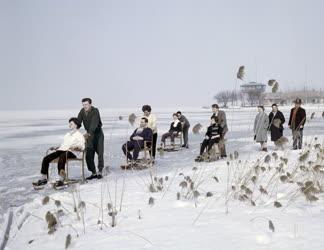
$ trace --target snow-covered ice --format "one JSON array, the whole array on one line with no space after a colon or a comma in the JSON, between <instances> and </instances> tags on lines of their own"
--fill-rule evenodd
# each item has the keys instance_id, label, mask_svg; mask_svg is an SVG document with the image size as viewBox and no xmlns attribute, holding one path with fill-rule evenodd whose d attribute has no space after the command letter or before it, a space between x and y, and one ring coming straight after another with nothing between
<instances>
[{"instance_id":1,"label":"snow-covered ice","mask_svg":"<svg viewBox=\"0 0 324 250\"><path fill-rule=\"evenodd\" d=\"M324 241L322 234L324 230L324 195L320 193L318 202L309 203L302 196L290 203L289 184L280 184L275 192L277 200L281 201L283 208L275 208L273 195L268 199L259 198L256 207L233 199L225 206L228 170L232 170L232 175L239 162L231 161L231 168L228 168L226 159L211 163L195 163L193 160L197 155L204 131L199 135L190 134L190 149L157 155L154 176L164 179L162 192L150 193L148 187L151 180L149 170L134 172L124 172L118 167L125 160L120 147L134 129L128 123L128 115L133 112L140 115L136 110L101 110L101 114L104 126L105 140L105 163L110 166L110 173L101 181L96 181L73 187L75 198L84 201L86 205L84 213L85 225L85 235L82 222L73 211L72 188L61 192L55 192L49 188L39 192L33 190L30 183L38 177L41 160L47 148L59 144L66 130L68 118L77 114L77 110L24 112L9 113L1 112L0 129L0 169L2 174L0 178L0 211L1 217L0 238L4 231L10 209L14 212L14 216L7 249L64 249L66 235L71 234L72 238L71 249L257 249L323 249ZM229 131L227 138L227 147L228 155L237 150L242 163L254 164L257 159L263 159L267 153L259 152L259 146L253 142L252 133L253 122L256 112L255 108L226 109ZM315 118L308 121L304 133L305 142L314 142L315 137L323 144L324 130L322 114L324 106L306 106L308 116L315 111ZM191 129L198 121L205 127L209 124L210 111L196 108L183 109L184 115L191 121ZM195 199L184 199L185 193L179 186L185 175L202 182L198 189L200 196ZM49 236L45 217L47 211L56 212L60 209L54 205L54 200L60 200L64 208L56 232ZM121 210L117 215L117 227L110 227L111 218L108 214L107 203L114 202L116 186L118 211L123 186L125 190ZM160 109L155 111L158 118L159 138L168 128L171 121L172 109ZM301 151L292 151L288 148L283 151L276 151L280 157L288 158L289 164L295 165ZM42 206L42 198L48 194L51 198L49 204ZM287 121L290 107L281 107ZM275 232L269 231L269 219L274 223ZM284 134L289 138L291 144L290 130L285 126ZM79 175L79 167L73 167L73 175ZM154 205L148 205L149 197L154 197ZM275 147L269 141L269 155ZM181 200L177 200L177 192L182 192ZM212 197L206 197L206 192L212 192ZM117 118L121 115L125 118L121 121ZM219 182L214 181L213 176L217 176ZM103 218L101 207L103 202ZM313 159L316 154L312 152Z\"/></svg>"}]
</instances>

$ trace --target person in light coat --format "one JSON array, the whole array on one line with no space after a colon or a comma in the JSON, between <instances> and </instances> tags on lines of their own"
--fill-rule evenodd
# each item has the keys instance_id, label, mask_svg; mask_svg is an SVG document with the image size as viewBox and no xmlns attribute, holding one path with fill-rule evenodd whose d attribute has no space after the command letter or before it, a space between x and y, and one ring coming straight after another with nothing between
<instances>
[{"instance_id":1,"label":"person in light coat","mask_svg":"<svg viewBox=\"0 0 324 250\"><path fill-rule=\"evenodd\" d=\"M152 110L150 105L143 105L142 109L144 116L144 117L148 119L148 123L147 127L151 129L153 131L152 146L152 150L151 155L152 153L152 158L155 159L156 151L156 147L158 135L157 130L157 120L155 115L151 113Z\"/></svg>"},{"instance_id":2,"label":"person in light coat","mask_svg":"<svg viewBox=\"0 0 324 250\"><path fill-rule=\"evenodd\" d=\"M76 149L84 150L85 146L85 139L83 135L79 130L81 126L80 122L79 122L78 118L74 117L69 119L69 126L70 130L64 137L63 142L59 148L52 147L53 152L44 157L42 163L41 171L42 177L37 182L33 182L33 186L41 186L47 184L48 178L48 171L50 162L58 158L58 172L61 178L56 184L56 186L63 186L63 180L65 177L65 166L67 159L76 158L76 156L69 150Z\"/></svg>"},{"instance_id":3,"label":"person in light coat","mask_svg":"<svg viewBox=\"0 0 324 250\"><path fill-rule=\"evenodd\" d=\"M267 141L269 125L269 119L268 115L264 112L264 107L262 106L258 106L258 113L255 118L254 125L254 140L259 143L260 143L262 152L263 151L267 151Z\"/></svg>"}]
</instances>

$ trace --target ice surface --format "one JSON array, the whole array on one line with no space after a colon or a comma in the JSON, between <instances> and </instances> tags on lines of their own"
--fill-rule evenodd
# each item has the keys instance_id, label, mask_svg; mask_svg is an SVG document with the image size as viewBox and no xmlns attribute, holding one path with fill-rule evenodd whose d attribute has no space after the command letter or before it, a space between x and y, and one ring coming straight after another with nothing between
<instances>
[{"instance_id":1,"label":"ice surface","mask_svg":"<svg viewBox=\"0 0 324 250\"><path fill-rule=\"evenodd\" d=\"M125 226L128 231L139 232L154 242L153 246L144 240L119 228L115 231L108 230L107 235L111 234L111 249L118 249L119 243L125 239L131 240L128 245L122 244L119 248L142 249L146 248L153 249L210 249L210 242L218 242L218 235L222 235L222 242L226 242L230 249L249 249L254 244L257 249L267 249L270 243L272 249L284 249L287 244L293 249L308 249L299 247L298 241L304 242L307 237L315 237L312 233L316 228L323 231L323 226L316 224L317 219L323 220L324 210L316 210L314 217L309 218L297 208L291 210L292 215L286 219L278 213L272 216L280 220L278 227L282 227L286 235L274 236L258 226L259 221L248 228L235 230L241 227L242 217L239 213L241 208L234 208L234 216L227 217L223 210L215 206L207 211L207 215L200 220L196 228L191 230L191 223L199 211L192 212L193 204L181 201L177 201L172 197L173 201L170 205L168 194L166 200L156 212L144 212L149 209L142 206L148 202L148 195L143 189L143 179L146 173L127 173L129 195L125 199L125 206L132 214L137 212L137 206L143 208L143 215L148 221L140 225L131 222L129 227ZM0 112L0 222L4 221L4 217L10 207L17 208L35 199L40 199L41 195L55 193L50 188L38 193L33 190L31 182L38 178L41 161L48 147L59 144L67 130L68 118L77 115L78 110L60 110L58 111ZM110 166L111 178L124 176L119 167L125 160L120 148L135 128L130 126L128 122L128 115L134 112L140 117L142 113L135 110L117 110L101 109L101 115L104 126L105 140L105 165ZM197 123L201 123L205 127L200 135L189 134L190 146L188 150L161 155L157 154L156 165L160 175L168 175L172 177L176 170L186 172L190 171L194 165L193 160L197 154L202 140L204 131L209 122L210 111L196 108L183 109L183 114L190 120L191 128ZM253 123L256 112L256 108L236 108L226 110L229 130L227 137L227 151L232 153L235 149L248 160L254 159L259 148L253 141ZM304 132L305 140L310 140L315 136L324 135L324 120L321 116L324 107L316 106L306 106L308 118L312 112L316 113L315 118L307 122ZM168 130L172 115L177 109L158 109L154 112L158 119L159 142L162 134ZM98 185L90 184L81 187L84 191L85 196L94 194ZM26 235L8 249L14 249L21 244L21 249L26 249L22 246L27 239ZM298 224L300 228L298 233L302 235L297 240L292 228L294 224ZM281 107L287 121L289 117L290 107ZM89 249L87 244L81 241L80 245L74 245L78 249ZM290 132L286 121L284 134L290 138ZM128 224L131 213L119 222L123 225L123 220ZM71 173L75 176L79 175L79 170L76 166ZM182 219L177 222L174 229L169 228L176 220L177 216ZM266 216L273 211L259 211L262 216ZM223 230L233 231L233 235L222 234ZM280 242L282 237L286 245L281 246L275 242ZM150 225L157 218L157 228ZM97 237L98 235L93 232L86 237ZM35 208L35 202L24 206ZM158 239L159 231L166 240ZM40 240L39 245L45 244L46 240ZM42 229L36 229L34 233L41 233ZM196 240L197 230L202 232ZM49 249L55 249L55 245L50 244ZM300 213L294 222L290 220ZM274 148L269 141L269 150ZM94 197L93 202L98 202L98 197ZM242 237L247 241L242 246ZM245 229L252 235L247 237ZM123 121L118 119L119 115L123 116ZM53 171L56 172L56 167L52 166ZM32 228L31 222L26 226ZM226 164L224 160L218 164ZM250 208L244 211L250 213ZM175 241L180 244L174 246ZM220 247L215 249L229 249ZM94 218L88 218L90 222ZM286 239L290 237L291 242Z\"/></svg>"}]
</instances>

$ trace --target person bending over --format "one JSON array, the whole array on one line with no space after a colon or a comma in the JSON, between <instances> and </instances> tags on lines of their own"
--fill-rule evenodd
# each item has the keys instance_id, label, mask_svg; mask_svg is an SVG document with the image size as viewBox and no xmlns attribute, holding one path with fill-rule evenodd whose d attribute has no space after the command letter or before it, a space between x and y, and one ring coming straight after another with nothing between
<instances>
[{"instance_id":1,"label":"person bending over","mask_svg":"<svg viewBox=\"0 0 324 250\"><path fill-rule=\"evenodd\" d=\"M181 112L182 111L178 111L177 114L178 118L182 125L182 129L184 144L183 143L182 147L187 148L189 147L188 140L188 136L189 132L190 124L188 120Z\"/></svg>"},{"instance_id":2,"label":"person bending over","mask_svg":"<svg viewBox=\"0 0 324 250\"><path fill-rule=\"evenodd\" d=\"M83 123L84 128L87 132L86 137L87 142L86 145L86 161L88 169L92 174L85 179L89 180L96 179L101 179L104 167L104 134L102 128L102 123L100 115L99 110L92 105L92 100L89 98L82 98L82 104L83 108L80 111L78 115L78 119L81 125ZM98 172L97 172L94 160L95 158L96 153L98 157Z\"/></svg>"}]
</instances>

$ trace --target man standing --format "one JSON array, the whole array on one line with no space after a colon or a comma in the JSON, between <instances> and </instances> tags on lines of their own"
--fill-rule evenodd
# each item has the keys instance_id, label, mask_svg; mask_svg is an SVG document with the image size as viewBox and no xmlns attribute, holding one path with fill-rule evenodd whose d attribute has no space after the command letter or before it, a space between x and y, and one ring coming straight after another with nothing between
<instances>
[{"instance_id":1,"label":"man standing","mask_svg":"<svg viewBox=\"0 0 324 250\"><path fill-rule=\"evenodd\" d=\"M300 149L302 148L303 132L304 125L306 121L306 114L305 109L301 108L301 100L302 99L298 98L295 101L295 107L291 109L289 121L288 126L292 129L293 141L293 149L296 150L297 148Z\"/></svg>"},{"instance_id":2,"label":"man standing","mask_svg":"<svg viewBox=\"0 0 324 250\"><path fill-rule=\"evenodd\" d=\"M85 135L86 141L86 159L88 170L92 172L91 176L87 177L87 181L95 178L102 179L102 171L104 167L104 135L102 129L102 124L99 111L98 109L92 106L92 100L89 98L83 98L82 101L83 108L80 111L78 115L78 119L81 124L83 123L83 125L88 134ZM98 168L99 172L97 173L94 160L96 152L98 156Z\"/></svg>"},{"instance_id":3,"label":"man standing","mask_svg":"<svg viewBox=\"0 0 324 250\"><path fill-rule=\"evenodd\" d=\"M212 106L212 110L213 114L211 117L215 117L218 121L219 124L222 129L222 132L221 137L219 142L219 146L222 158L227 157L226 153L225 142L225 136L228 130L225 111L219 110L219 106L217 104L213 104Z\"/></svg>"},{"instance_id":4,"label":"man standing","mask_svg":"<svg viewBox=\"0 0 324 250\"><path fill-rule=\"evenodd\" d=\"M188 142L188 133L190 125L190 124L187 118L183 115L182 114L179 110L176 114L177 114L178 118L182 125L182 130L183 134L184 144L181 146L187 148L189 147Z\"/></svg>"}]
</instances>

